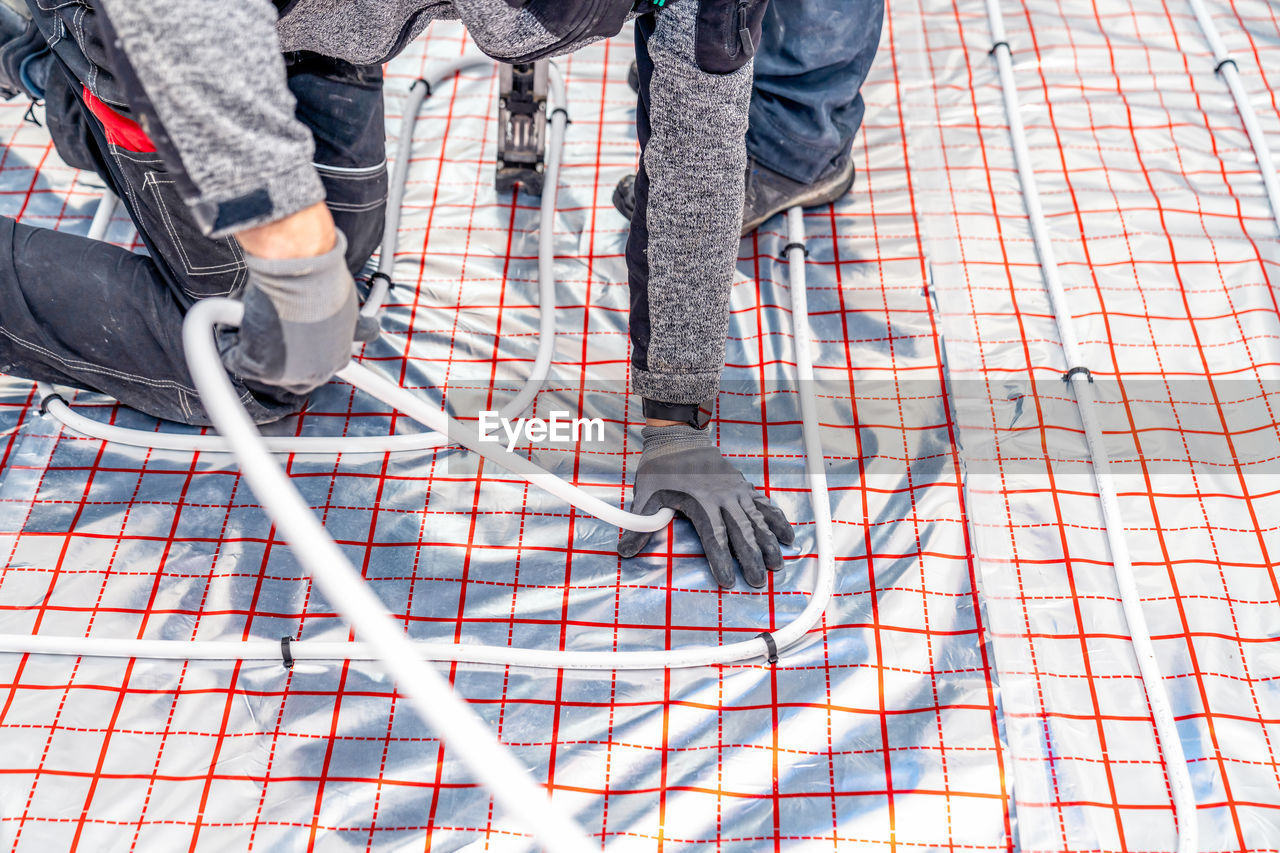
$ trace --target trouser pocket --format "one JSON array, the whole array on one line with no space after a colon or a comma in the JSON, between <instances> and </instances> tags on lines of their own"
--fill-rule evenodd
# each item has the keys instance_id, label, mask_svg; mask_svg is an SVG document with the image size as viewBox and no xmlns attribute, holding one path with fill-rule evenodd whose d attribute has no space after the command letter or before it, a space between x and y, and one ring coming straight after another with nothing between
<instances>
[{"instance_id":1,"label":"trouser pocket","mask_svg":"<svg viewBox=\"0 0 1280 853\"><path fill-rule=\"evenodd\" d=\"M51 65L45 93L45 107L46 123L57 153L65 163L75 168L95 172L103 176L106 168L96 144L87 125L79 93L82 87L77 81L73 81L60 63L54 61Z\"/></svg>"},{"instance_id":2,"label":"trouser pocket","mask_svg":"<svg viewBox=\"0 0 1280 853\"><path fill-rule=\"evenodd\" d=\"M362 168L354 167L338 167L316 162L315 166L325 188L327 205L337 226L348 239L347 264L353 275L361 270L381 241L385 218L388 190L388 176L385 162Z\"/></svg>"},{"instance_id":3,"label":"trouser pocket","mask_svg":"<svg viewBox=\"0 0 1280 853\"><path fill-rule=\"evenodd\" d=\"M166 270L171 286L176 287L187 304L206 297L238 295L247 281L247 270L239 244L232 238L210 239L197 225L179 191L177 183L157 153L130 151L118 145L109 145L109 151L126 194L126 204L153 259Z\"/></svg>"},{"instance_id":4,"label":"trouser pocket","mask_svg":"<svg viewBox=\"0 0 1280 853\"><path fill-rule=\"evenodd\" d=\"M732 73L745 65L753 56L761 41L763 19L769 0L699 0L699 10L696 31L696 62L701 70L708 73L723 74Z\"/></svg>"}]
</instances>

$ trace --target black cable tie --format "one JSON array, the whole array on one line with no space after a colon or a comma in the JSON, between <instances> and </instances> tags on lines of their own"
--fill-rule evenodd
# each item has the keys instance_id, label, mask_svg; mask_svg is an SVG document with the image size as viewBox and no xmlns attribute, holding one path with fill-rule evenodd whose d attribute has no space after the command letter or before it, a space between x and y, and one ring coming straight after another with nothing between
<instances>
[{"instance_id":1,"label":"black cable tie","mask_svg":"<svg viewBox=\"0 0 1280 853\"><path fill-rule=\"evenodd\" d=\"M758 634L758 638L763 639L766 645L768 652L768 662L772 665L776 665L779 659L777 644L771 633L766 631Z\"/></svg>"},{"instance_id":2,"label":"black cable tie","mask_svg":"<svg viewBox=\"0 0 1280 853\"><path fill-rule=\"evenodd\" d=\"M1011 53L1011 47L1007 41L1002 40L993 44L993 45L989 51L989 55L994 55L1001 46L1003 46Z\"/></svg>"},{"instance_id":3,"label":"black cable tie","mask_svg":"<svg viewBox=\"0 0 1280 853\"><path fill-rule=\"evenodd\" d=\"M1090 384L1094 383L1094 380L1090 370L1086 367L1082 366L1076 366L1071 368L1063 374L1062 379L1065 382L1070 382L1073 376L1077 373L1081 373L1085 374Z\"/></svg>"},{"instance_id":4,"label":"black cable tie","mask_svg":"<svg viewBox=\"0 0 1280 853\"><path fill-rule=\"evenodd\" d=\"M281 650L284 668L288 671L292 670L295 662L290 650L291 637L285 636L281 638Z\"/></svg>"},{"instance_id":5,"label":"black cable tie","mask_svg":"<svg viewBox=\"0 0 1280 853\"><path fill-rule=\"evenodd\" d=\"M1216 64L1214 70L1214 74L1219 74L1225 65L1230 64L1235 67L1239 71L1238 66L1233 58L1227 57Z\"/></svg>"},{"instance_id":6,"label":"black cable tie","mask_svg":"<svg viewBox=\"0 0 1280 853\"><path fill-rule=\"evenodd\" d=\"M38 106L40 102L32 98L22 119L38 127L42 127L43 126L34 112L36 106Z\"/></svg>"},{"instance_id":7,"label":"black cable tie","mask_svg":"<svg viewBox=\"0 0 1280 853\"><path fill-rule=\"evenodd\" d=\"M562 114L565 119L565 124L569 125L573 123L567 111L564 107L555 107L550 114L549 118L553 120L556 114Z\"/></svg>"},{"instance_id":8,"label":"black cable tie","mask_svg":"<svg viewBox=\"0 0 1280 853\"><path fill-rule=\"evenodd\" d=\"M810 255L804 242L795 242L793 241L785 245L781 256L785 260L789 259L789 253L791 249L796 248L801 249L803 256L807 258Z\"/></svg>"},{"instance_id":9,"label":"black cable tie","mask_svg":"<svg viewBox=\"0 0 1280 853\"><path fill-rule=\"evenodd\" d=\"M433 91L431 84L424 78L417 78L411 86L409 91L412 92L420 84L424 85L425 91L424 98L431 98Z\"/></svg>"},{"instance_id":10,"label":"black cable tie","mask_svg":"<svg viewBox=\"0 0 1280 853\"><path fill-rule=\"evenodd\" d=\"M58 393L50 393L42 398L40 402L38 411L40 415L44 415L48 414L48 404L54 400L58 400L66 404L66 400Z\"/></svg>"},{"instance_id":11,"label":"black cable tie","mask_svg":"<svg viewBox=\"0 0 1280 853\"><path fill-rule=\"evenodd\" d=\"M393 279L386 273L380 271L372 274L368 277L368 284L372 287L375 281L380 278L386 281L387 285L387 292L390 293L394 290L396 285Z\"/></svg>"}]
</instances>

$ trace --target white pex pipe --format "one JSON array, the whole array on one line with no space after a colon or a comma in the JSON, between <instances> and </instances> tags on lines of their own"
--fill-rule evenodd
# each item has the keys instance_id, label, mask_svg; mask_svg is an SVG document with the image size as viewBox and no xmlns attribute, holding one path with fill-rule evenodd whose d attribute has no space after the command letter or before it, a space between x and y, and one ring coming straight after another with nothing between
<instances>
[{"instance_id":1,"label":"white pex pipe","mask_svg":"<svg viewBox=\"0 0 1280 853\"><path fill-rule=\"evenodd\" d=\"M733 644L648 652L567 652L410 641L323 527L273 456L238 400L216 350L212 333L214 324L238 325L244 306L230 299L206 299L191 308L182 333L195 384L218 430L226 436L246 480L303 565L361 639L354 642L293 641L288 647L293 660L379 660L422 719L449 743L475 777L491 791L497 803L516 818L552 853L583 853L595 846L573 821L561 812L485 724L424 659L552 668L617 670L701 666L765 656L775 662L777 652L794 644L820 620L835 586L833 530L813 385L804 261L803 215L798 207L788 211L790 276L797 369L806 458L815 523L818 570L814 593L796 619L776 632ZM205 660L280 660L281 646L275 642L114 640L0 635L0 652ZM480 436L374 372L353 363L338 375L469 448L481 443ZM552 489L573 489L515 454L506 454L505 466L538 481L552 481ZM600 501L593 509L606 519L619 511Z\"/></svg>"},{"instance_id":2,"label":"white pex pipe","mask_svg":"<svg viewBox=\"0 0 1280 853\"><path fill-rule=\"evenodd\" d=\"M1018 174L1045 285L1057 323L1067 369L1066 374L1077 400L1099 494L1105 529L1120 597L1169 780L1176 823L1178 853L1194 853L1198 848L1198 822L1194 790L1171 705L1142 607L1125 535L1125 529L1096 407L1097 400L1092 377L1085 364L1043 212L1021 116L1009 45L998 0L985 0L988 18Z\"/></svg>"},{"instance_id":3,"label":"white pex pipe","mask_svg":"<svg viewBox=\"0 0 1280 853\"><path fill-rule=\"evenodd\" d=\"M455 751L472 774L489 789L500 806L519 819L548 850L583 853L594 848L580 828L552 804L546 792L532 781L525 769L451 686L416 654L411 641L324 528L262 441L231 385L211 336L211 321L237 325L244 310L240 302L209 298L194 305L183 327L184 345L197 389L218 430L228 439L244 477L318 587L375 655L420 716Z\"/></svg>"},{"instance_id":4,"label":"white pex pipe","mask_svg":"<svg viewBox=\"0 0 1280 853\"><path fill-rule=\"evenodd\" d=\"M539 299L539 339L532 370L518 393L498 409L500 417L513 420L527 410L549 375L556 337L554 231L555 208L567 121L566 100L563 81L554 63L549 74L550 127L544 188L540 206L538 253ZM389 182L388 203L377 273L360 313L374 317L384 304L395 261L403 203L416 124L424 101L438 87L461 71L494 65L491 58L469 54L432 69L428 79L417 80L410 89ZM36 383L44 411L69 428L88 437L131 446L183 452L232 452L225 439L218 435L199 435L132 429L105 423L77 412L46 383ZM449 442L443 434L427 433L384 436L269 436L264 439L272 452L328 454L418 451L446 446ZM89 238L102 239L118 201L109 190L102 197L90 227Z\"/></svg>"},{"instance_id":5,"label":"white pex pipe","mask_svg":"<svg viewBox=\"0 0 1280 853\"><path fill-rule=\"evenodd\" d=\"M118 199L110 189L105 189L92 218L87 236L91 239L98 240L104 239L112 218L118 205Z\"/></svg>"},{"instance_id":6,"label":"white pex pipe","mask_svg":"<svg viewBox=\"0 0 1280 853\"><path fill-rule=\"evenodd\" d=\"M184 321L183 340L196 387L225 443L216 448L182 447L176 449L230 449L251 488L307 570L360 639L354 642L291 641L288 652L294 660L378 660L424 721L436 730L501 806L524 824L551 853L585 853L596 846L550 799L488 727L425 660L462 661L533 667L614 670L702 666L765 657L772 662L820 621L835 586L834 541L813 385L805 280L803 214L797 207L787 213L790 239L788 254L803 430L815 521L818 569L814 592L798 617L779 630L732 644L647 652L571 652L416 642L408 638L326 531L282 469L235 394L213 340L214 325L239 325L244 306L229 299L204 299L192 307ZM442 443L446 437L492 460L606 522L628 529L654 531L666 526L675 515L668 509L648 517L624 512L584 492L517 455L488 447L483 437L392 382L353 361L337 375L428 426ZM277 642L116 640L0 635L0 652L198 660L258 660L279 658L283 652ZM546 362L512 403L525 408L546 376L555 321L544 290L539 357L546 349ZM411 127L403 134L396 169L399 191L391 194L397 221L407 167ZM100 203L90 230L102 236L117 201L108 193ZM155 447L160 434L109 428L125 437ZM548 243L554 206L543 201L541 237ZM565 115L562 105L553 114L553 139L563 140ZM551 257L540 248L539 265L543 287L550 280ZM559 158L559 145L549 161L548 181L553 199ZM378 281L370 299L372 315L385 295L385 281ZM394 262L394 241L385 243L379 269ZM562 84L552 79L558 104L564 104ZM426 90L411 95L414 116ZM394 436L381 439L383 453ZM97 428L109 426L84 418ZM47 409L59 402L48 397Z\"/></svg>"},{"instance_id":7,"label":"white pex pipe","mask_svg":"<svg viewBox=\"0 0 1280 853\"><path fill-rule=\"evenodd\" d=\"M412 654L419 659L536 668L609 671L698 667L770 657L794 644L819 623L834 590L835 570L833 529L817 415L806 292L803 215L798 208L788 211L788 258L798 384L815 534L818 567L812 593L804 609L791 622L770 634L724 645L707 645L665 650L613 652L544 650L433 641L411 641ZM0 635L0 652L181 660L281 660L281 643L273 640L223 641L181 641L14 635ZM352 363L338 375L469 448L482 444L474 430L448 418L431 405L360 365ZM241 305L231 300L211 299L197 303L190 313L183 334L191 349L189 359L198 382L227 382L213 343L212 326L216 323L238 323ZM292 658L303 661L381 660L381 652L368 642L300 640L289 643ZM576 504L581 494L563 494L555 489L577 490L523 458L483 443L485 456ZM261 492L250 482L269 515L310 513L294 489L296 500L274 507L272 493ZM588 511L617 526L628 514L589 496ZM255 429L252 436L232 435L232 447L243 441L262 442ZM671 514L666 510L652 517L638 516L657 530L656 518ZM257 467L263 458L259 453L250 463ZM186 334L190 328L202 329L202 334ZM300 549L298 558L311 570ZM241 469L250 471L242 458Z\"/></svg>"},{"instance_id":8,"label":"white pex pipe","mask_svg":"<svg viewBox=\"0 0 1280 853\"><path fill-rule=\"evenodd\" d=\"M1202 0L1188 0L1200 27L1213 54L1216 72L1220 73L1226 82L1254 151L1277 230L1280 231L1280 185L1272 155L1248 95L1244 89L1236 61L1231 56Z\"/></svg>"}]
</instances>

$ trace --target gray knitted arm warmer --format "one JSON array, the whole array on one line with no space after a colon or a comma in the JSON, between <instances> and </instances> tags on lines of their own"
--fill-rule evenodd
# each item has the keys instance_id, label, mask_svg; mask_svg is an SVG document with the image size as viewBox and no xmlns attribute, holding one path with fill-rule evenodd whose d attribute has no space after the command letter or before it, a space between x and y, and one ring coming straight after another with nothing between
<instances>
[{"instance_id":1,"label":"gray knitted arm warmer","mask_svg":"<svg viewBox=\"0 0 1280 853\"><path fill-rule=\"evenodd\" d=\"M203 229L215 236L281 218L325 199L324 189L312 164L314 145L311 133L295 117L295 99L287 87L285 66L275 28L276 10L270 0L104 0L104 7L130 64L180 161L167 166L186 175L196 194L185 199Z\"/></svg>"},{"instance_id":2,"label":"gray knitted arm warmer","mask_svg":"<svg viewBox=\"0 0 1280 853\"><path fill-rule=\"evenodd\" d=\"M746 161L745 139L754 63L726 75L703 73L695 63L698 3L694 0L680 0L658 14L656 31L648 46L654 66L650 89L651 136L643 156L650 183L647 216L651 337L647 370L633 370L633 391L641 396L673 403L697 403L715 396L724 362L730 291L735 273L743 204Z\"/></svg>"}]
</instances>

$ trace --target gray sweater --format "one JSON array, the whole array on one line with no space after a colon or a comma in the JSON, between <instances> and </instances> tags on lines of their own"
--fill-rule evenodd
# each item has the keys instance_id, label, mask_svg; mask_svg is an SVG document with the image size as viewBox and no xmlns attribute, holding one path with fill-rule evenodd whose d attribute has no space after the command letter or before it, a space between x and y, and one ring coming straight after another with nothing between
<instances>
[{"instance_id":1,"label":"gray sweater","mask_svg":"<svg viewBox=\"0 0 1280 853\"><path fill-rule=\"evenodd\" d=\"M281 52L306 50L364 65L382 63L435 19L460 19L483 51L498 59L524 56L559 42L529 11L513 9L505 0L297 0L279 20L271 0L102 0L126 56L188 177L188 203L210 235L219 236L284 217L324 199L324 191L312 162L313 144L310 133L295 117ZM744 188L745 137L752 70L751 62L731 74L704 74L695 62L698 2L674 0L657 17L657 30L648 47L654 63L650 110L652 135L644 156L651 187L648 215L652 338L647 369L632 377L634 392L677 404L698 402L714 396L723 363L729 292L735 267ZM236 199L270 198L268 215ZM563 53L581 46L581 42L563 46Z\"/></svg>"}]
</instances>

